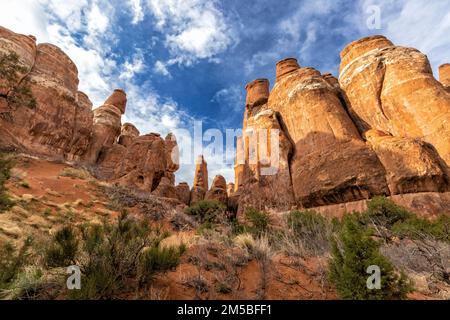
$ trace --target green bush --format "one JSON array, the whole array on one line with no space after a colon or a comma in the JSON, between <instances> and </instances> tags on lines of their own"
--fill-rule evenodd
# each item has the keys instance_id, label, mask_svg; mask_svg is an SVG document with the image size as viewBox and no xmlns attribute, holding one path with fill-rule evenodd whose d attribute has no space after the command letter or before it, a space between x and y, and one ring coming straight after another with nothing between
<instances>
[{"instance_id":1,"label":"green bush","mask_svg":"<svg viewBox=\"0 0 450 320\"><path fill-rule=\"evenodd\" d=\"M396 273L392 265L379 251L379 244L371 236L371 230L360 223L361 216L357 213L344 216L341 229L338 234L336 239L332 239L332 258L329 264L329 276L331 281L335 286L340 297L344 299L372 300L373 299L405 299L407 295L412 289L411 285L404 275ZM370 265L375 265L379 267L381 271L381 289L367 289L367 280L370 275L365 272Z\"/></svg>"},{"instance_id":2,"label":"green bush","mask_svg":"<svg viewBox=\"0 0 450 320\"><path fill-rule=\"evenodd\" d=\"M389 235L395 235L403 238L408 237L414 239L419 239L425 237L430 237L436 240L446 241L450 241L450 217L441 214L436 220L431 220L420 218L406 209L397 205L392 201L384 197L374 197L368 204L368 208L361 216L361 222L387 230Z\"/></svg>"},{"instance_id":3,"label":"green bush","mask_svg":"<svg viewBox=\"0 0 450 320\"><path fill-rule=\"evenodd\" d=\"M244 213L246 219L250 224L250 226L246 226L247 231L257 235L261 235L269 229L270 222L270 218L268 213L261 211L251 207L246 209Z\"/></svg>"},{"instance_id":4,"label":"green bush","mask_svg":"<svg viewBox=\"0 0 450 320\"><path fill-rule=\"evenodd\" d=\"M395 224L406 220L413 216L408 210L400 206L396 205L393 201L382 196L378 196L373 198L368 204L368 208L362 218L367 221L366 222L375 224L375 225L384 227L389 229Z\"/></svg>"},{"instance_id":5,"label":"green bush","mask_svg":"<svg viewBox=\"0 0 450 320\"><path fill-rule=\"evenodd\" d=\"M142 283L151 280L156 272L163 272L174 269L177 267L180 261L180 257L184 252L186 248L183 244L179 247L164 247L162 248L158 245L146 249L143 252L140 259L140 273L139 277Z\"/></svg>"},{"instance_id":6,"label":"green bush","mask_svg":"<svg viewBox=\"0 0 450 320\"><path fill-rule=\"evenodd\" d=\"M11 177L10 172L13 165L12 161L2 154L0 154L0 212L9 208L13 203L9 198L5 185L7 180Z\"/></svg>"},{"instance_id":7,"label":"green bush","mask_svg":"<svg viewBox=\"0 0 450 320\"><path fill-rule=\"evenodd\" d=\"M0 290L8 289L28 262L29 256L29 250L31 246L32 242L31 238L27 238L24 243L16 255L16 249L13 245L9 243L3 244L0 248Z\"/></svg>"},{"instance_id":8,"label":"green bush","mask_svg":"<svg viewBox=\"0 0 450 320\"><path fill-rule=\"evenodd\" d=\"M319 214L313 211L291 211L287 217L287 223L296 238L302 239L302 243L305 249L311 252L323 253L329 249L329 235L331 227L327 220Z\"/></svg>"},{"instance_id":9,"label":"green bush","mask_svg":"<svg viewBox=\"0 0 450 320\"><path fill-rule=\"evenodd\" d=\"M185 245L177 248L161 248L160 244L169 234L158 229L152 230L146 220L140 221L129 217L126 211L123 211L116 223L112 224L105 222L101 225L86 225L81 227L82 241L80 256L82 276L81 290L75 290L71 292L72 298L81 299L110 299L118 294L130 291L150 280L155 273L174 268L178 265L180 256L186 250Z\"/></svg>"},{"instance_id":10,"label":"green bush","mask_svg":"<svg viewBox=\"0 0 450 320\"><path fill-rule=\"evenodd\" d=\"M421 239L428 236L437 240L443 241L450 242L450 217L446 215L440 215L437 219L433 220L422 219L415 216L413 216L406 220L396 224L393 226L392 230L394 234L402 238L408 237L414 239Z\"/></svg>"},{"instance_id":11,"label":"green bush","mask_svg":"<svg viewBox=\"0 0 450 320\"><path fill-rule=\"evenodd\" d=\"M196 217L200 223L216 223L221 221L225 216L226 209L224 205L220 202L215 200L203 200L197 202L193 205L185 209L185 213L192 216Z\"/></svg>"},{"instance_id":12,"label":"green bush","mask_svg":"<svg viewBox=\"0 0 450 320\"><path fill-rule=\"evenodd\" d=\"M76 254L78 250L79 241L76 236L75 232L71 226L66 226L57 231L52 240L52 242L49 247L46 251L45 258L46 264L51 267L66 267L74 263Z\"/></svg>"}]
</instances>

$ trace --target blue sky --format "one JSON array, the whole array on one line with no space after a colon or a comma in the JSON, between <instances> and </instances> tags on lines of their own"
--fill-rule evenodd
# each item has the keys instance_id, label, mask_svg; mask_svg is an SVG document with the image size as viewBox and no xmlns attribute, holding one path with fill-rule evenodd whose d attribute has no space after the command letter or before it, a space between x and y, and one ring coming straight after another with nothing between
<instances>
[{"instance_id":1,"label":"blue sky","mask_svg":"<svg viewBox=\"0 0 450 320\"><path fill-rule=\"evenodd\" d=\"M273 83L276 61L289 56L297 57L302 66L309 66L338 75L339 53L345 45L354 40L372 34L383 34L399 45L415 47L427 54L435 72L440 64L450 61L450 0L387 0L383 1L367 0L318 0L314 1L286 0L255 0L251 1L233 0L115 0L111 1L97 0L0 0L0 24L17 32L36 35L38 42L51 42L61 47L74 61L79 68L80 89L88 94L95 106L99 106L114 88L119 87L127 90L129 103L123 121L133 122L143 133L156 132L164 134L178 128L186 128L191 131L193 121L202 120L204 128L240 128L244 109L245 84L255 78L266 77ZM229 180L233 179L233 166L217 159L208 159L211 180L215 174L222 174ZM177 173L177 181L186 181L191 185L193 178L193 165L183 165ZM367 23L375 9L380 11L380 29L372 29ZM181 144L184 138L178 137Z\"/></svg>"}]
</instances>

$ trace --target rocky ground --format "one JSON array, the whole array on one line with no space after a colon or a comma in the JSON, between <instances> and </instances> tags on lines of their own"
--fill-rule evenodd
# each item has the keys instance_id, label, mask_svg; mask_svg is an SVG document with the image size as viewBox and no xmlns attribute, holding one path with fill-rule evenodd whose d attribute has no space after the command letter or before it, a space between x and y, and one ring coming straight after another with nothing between
<instances>
[{"instance_id":1,"label":"rocky ground","mask_svg":"<svg viewBox=\"0 0 450 320\"><path fill-rule=\"evenodd\" d=\"M276 241L270 240L270 235L258 236L247 233L239 234L232 232L232 227L225 218L222 223L206 228L184 212L185 205L172 199L154 197L102 182L92 177L88 171L68 165L17 154L13 160L14 166L6 186L14 205L0 214L0 240L2 244L9 242L19 247L27 237L31 236L38 241L47 238L65 225L81 225L85 223L101 223L104 219L115 220L124 208L136 219L148 218L153 226L158 226L170 232L170 236L163 240L163 246L186 245L186 250L181 256L176 268L157 274L146 287L138 290L120 292L114 297L132 299L136 298L145 299L335 299L339 297L328 278L328 264L330 253L327 243L316 242L314 250L307 250L305 243L312 239L298 239L281 237ZM416 241L399 240L382 248L384 253L398 266L409 268L408 276L414 280L416 290L408 296L413 299L449 299L450 285L447 280L435 276L431 259L442 259L433 263L442 264L445 272L449 270L449 247L447 243L440 247L432 242L432 248L442 251L437 255L430 251L421 257L422 245ZM270 216L270 229L273 234L284 228L284 213L272 212ZM61 299L67 298L67 291L61 288L48 297L42 292L34 298L43 297ZM407 254L417 250L417 256ZM43 274L55 272L50 269Z\"/></svg>"}]
</instances>

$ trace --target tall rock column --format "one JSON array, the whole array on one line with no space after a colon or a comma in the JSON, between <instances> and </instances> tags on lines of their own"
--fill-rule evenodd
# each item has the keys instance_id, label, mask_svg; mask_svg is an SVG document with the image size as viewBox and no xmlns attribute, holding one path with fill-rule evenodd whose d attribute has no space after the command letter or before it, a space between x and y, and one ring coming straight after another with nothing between
<instances>
[{"instance_id":1,"label":"tall rock column","mask_svg":"<svg viewBox=\"0 0 450 320\"><path fill-rule=\"evenodd\" d=\"M341 52L340 83L349 101L349 111L362 132L372 129L380 130L399 137L419 138L433 145L437 150L441 158L450 166L450 96L443 86L433 76L431 66L426 56L416 49L396 46L383 36L371 36L351 43Z\"/></svg>"},{"instance_id":2,"label":"tall rock column","mask_svg":"<svg viewBox=\"0 0 450 320\"><path fill-rule=\"evenodd\" d=\"M126 104L126 93L120 89L116 89L111 96L107 99L103 105L94 110L93 131L92 139L87 157L87 163L94 164L100 161L106 149L112 147L117 140L121 132L121 115L125 112Z\"/></svg>"},{"instance_id":3,"label":"tall rock column","mask_svg":"<svg viewBox=\"0 0 450 320\"><path fill-rule=\"evenodd\" d=\"M384 169L374 152L365 144L353 122L349 117L334 85L330 84L329 76L323 77L320 72L312 68L300 68L293 58L283 60L277 64L277 81L270 95L268 107L280 114L280 120L294 146L294 151L290 163L290 172L296 201L300 206L309 207L367 199L375 195L389 194Z\"/></svg>"},{"instance_id":4,"label":"tall rock column","mask_svg":"<svg viewBox=\"0 0 450 320\"><path fill-rule=\"evenodd\" d=\"M204 199L205 195L208 190L208 173L207 164L202 154L196 160L196 165L193 186L191 190L191 195L190 200L192 204Z\"/></svg>"},{"instance_id":5,"label":"tall rock column","mask_svg":"<svg viewBox=\"0 0 450 320\"><path fill-rule=\"evenodd\" d=\"M246 86L247 94L243 125L243 138L239 141L241 149L237 153L235 171L237 192L232 198L238 198L239 211L249 206L261 209L275 208L282 209L290 209L294 203L293 190L289 170L289 158L293 151L293 147L279 121L277 113L268 107L267 103L269 99L269 81L265 79L257 79Z\"/></svg>"}]
</instances>

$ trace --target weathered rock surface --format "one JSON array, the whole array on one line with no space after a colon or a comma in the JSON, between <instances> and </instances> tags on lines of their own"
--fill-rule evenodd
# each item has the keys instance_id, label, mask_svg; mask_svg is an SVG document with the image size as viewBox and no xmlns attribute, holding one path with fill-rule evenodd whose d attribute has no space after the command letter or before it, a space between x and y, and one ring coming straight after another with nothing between
<instances>
[{"instance_id":1,"label":"weathered rock surface","mask_svg":"<svg viewBox=\"0 0 450 320\"><path fill-rule=\"evenodd\" d=\"M235 188L235 184L231 182L230 181L227 185L227 195L228 197L234 194Z\"/></svg>"},{"instance_id":2,"label":"weathered rock surface","mask_svg":"<svg viewBox=\"0 0 450 320\"><path fill-rule=\"evenodd\" d=\"M208 191L208 173L207 164L202 154L196 158L196 163L195 174L194 179L193 186L191 190L190 203L194 204L199 201L204 200L206 192Z\"/></svg>"},{"instance_id":3,"label":"weathered rock surface","mask_svg":"<svg viewBox=\"0 0 450 320\"><path fill-rule=\"evenodd\" d=\"M24 71L22 72L18 72L18 76L16 80L8 79L5 74L0 75L0 96L6 96L11 90L13 88L18 85L31 70L35 62L37 49L36 46L36 39L32 36L17 34L5 28L0 26L0 55L4 56L13 53L17 54L19 58L19 63L18 67Z\"/></svg>"},{"instance_id":4,"label":"weathered rock surface","mask_svg":"<svg viewBox=\"0 0 450 320\"><path fill-rule=\"evenodd\" d=\"M208 190L208 174L207 163L204 158L202 154L196 159L196 165L194 179L193 186L196 187L200 187L204 189L204 190Z\"/></svg>"},{"instance_id":5,"label":"weathered rock surface","mask_svg":"<svg viewBox=\"0 0 450 320\"><path fill-rule=\"evenodd\" d=\"M384 169L373 151L365 144L353 122L348 115L335 87L329 84L329 76L323 77L318 70L310 68L296 68L278 79L270 95L268 106L273 110L279 112L281 120L291 141L294 145L294 151L290 163L290 171L295 197L299 205L306 207L366 199L378 194L390 194L386 183Z\"/></svg>"},{"instance_id":6,"label":"weathered rock surface","mask_svg":"<svg viewBox=\"0 0 450 320\"><path fill-rule=\"evenodd\" d=\"M178 200L186 205L189 205L190 203L191 192L189 186L186 182L180 182L176 187L176 192Z\"/></svg>"},{"instance_id":7,"label":"weathered rock surface","mask_svg":"<svg viewBox=\"0 0 450 320\"><path fill-rule=\"evenodd\" d=\"M394 137L377 130L370 130L365 133L365 137L372 147L386 170L386 176L391 195L398 194L428 192L433 191L440 192L449 191L448 178L435 150L425 142L408 138Z\"/></svg>"},{"instance_id":8,"label":"weathered rock surface","mask_svg":"<svg viewBox=\"0 0 450 320\"><path fill-rule=\"evenodd\" d=\"M210 189L206 192L205 197L206 200L215 200L220 202L226 206L227 206L228 195L227 192L227 186L226 181L224 177L220 175L216 175L214 179Z\"/></svg>"},{"instance_id":9,"label":"weathered rock surface","mask_svg":"<svg viewBox=\"0 0 450 320\"><path fill-rule=\"evenodd\" d=\"M433 145L446 163L450 165L450 96L445 89L434 77L427 57L416 49L395 46L392 42L382 36L372 36L351 43L341 52L340 83L350 103L348 109L359 129L363 132L369 129L381 130L394 136L416 138L420 139Z\"/></svg>"},{"instance_id":10,"label":"weathered rock surface","mask_svg":"<svg viewBox=\"0 0 450 320\"><path fill-rule=\"evenodd\" d=\"M19 56L19 64L26 72L20 73L18 81L9 83L2 72L0 78L0 148L20 151L59 160L67 160L89 166L98 178L116 182L157 194L162 197L177 198L174 184L175 180L174 172L178 169L178 150L176 138L171 133L163 140L158 134L140 135L139 131L131 124L121 124L121 118L125 111L127 102L126 93L120 89L115 90L102 106L92 110L92 104L87 95L78 90L78 72L75 65L66 54L57 47L50 44L40 44L36 46L34 37L20 35L0 27L0 56L13 52ZM7 97L10 91L23 84L30 87L36 105L27 104L25 100L12 105Z\"/></svg>"},{"instance_id":11,"label":"weathered rock surface","mask_svg":"<svg viewBox=\"0 0 450 320\"><path fill-rule=\"evenodd\" d=\"M444 86L447 90L449 93L450 91L450 63L448 63L441 65L439 68L439 80Z\"/></svg>"},{"instance_id":12,"label":"weathered rock surface","mask_svg":"<svg viewBox=\"0 0 450 320\"><path fill-rule=\"evenodd\" d=\"M436 217L442 214L450 215L450 192L439 193L437 192L425 192L421 193L400 194L387 197L397 204L404 207L417 214L419 217L430 218ZM313 210L323 215L331 217L342 217L345 213L362 212L367 209L368 200L359 200L359 201L323 206L310 208Z\"/></svg>"}]
</instances>

